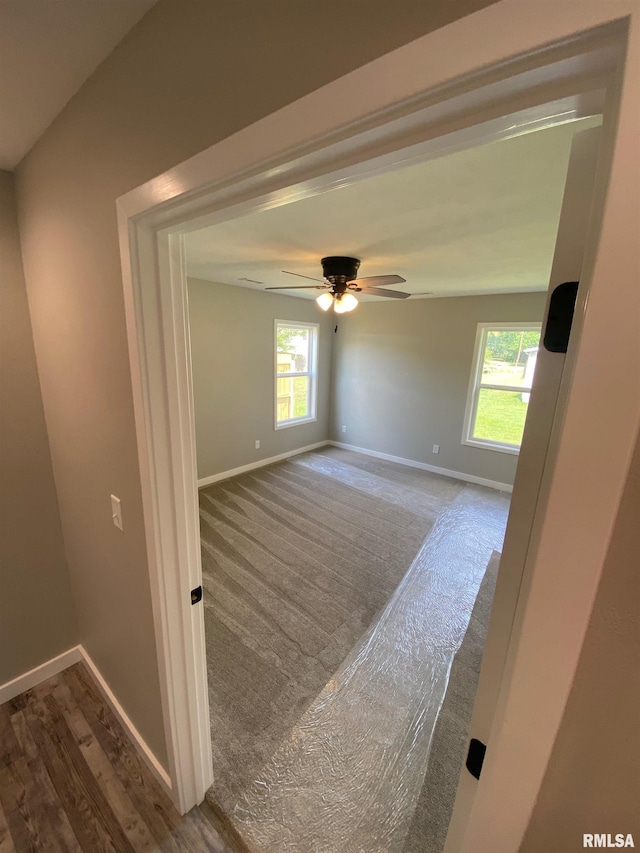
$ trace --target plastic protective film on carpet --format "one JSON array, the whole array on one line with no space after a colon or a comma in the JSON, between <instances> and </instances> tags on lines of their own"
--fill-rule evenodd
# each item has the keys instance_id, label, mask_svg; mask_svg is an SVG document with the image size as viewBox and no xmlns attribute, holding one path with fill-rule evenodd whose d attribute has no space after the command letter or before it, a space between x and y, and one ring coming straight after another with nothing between
<instances>
[{"instance_id":1,"label":"plastic protective film on carpet","mask_svg":"<svg viewBox=\"0 0 640 853\"><path fill-rule=\"evenodd\" d=\"M386 608L360 644L356 646L283 743L238 804L232 819L253 850L287 853L401 853L426 772L433 731L444 696L452 661L465 635L478 590L493 549L501 550L508 505L504 495L468 485L442 514Z\"/></svg>"}]
</instances>

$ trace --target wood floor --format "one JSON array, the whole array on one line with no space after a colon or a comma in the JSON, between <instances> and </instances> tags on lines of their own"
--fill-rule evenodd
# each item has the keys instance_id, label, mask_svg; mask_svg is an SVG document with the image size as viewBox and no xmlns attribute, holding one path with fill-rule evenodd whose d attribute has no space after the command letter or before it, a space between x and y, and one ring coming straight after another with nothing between
<instances>
[{"instance_id":1,"label":"wood floor","mask_svg":"<svg viewBox=\"0 0 640 853\"><path fill-rule=\"evenodd\" d=\"M0 707L0 853L35 851L81 851L87 853L137 853L141 851L212 851L216 853L233 853L234 849L223 838L219 827L214 826L207 808L196 808L182 818L140 758L117 720L104 701L82 664L77 664Z\"/></svg>"}]
</instances>

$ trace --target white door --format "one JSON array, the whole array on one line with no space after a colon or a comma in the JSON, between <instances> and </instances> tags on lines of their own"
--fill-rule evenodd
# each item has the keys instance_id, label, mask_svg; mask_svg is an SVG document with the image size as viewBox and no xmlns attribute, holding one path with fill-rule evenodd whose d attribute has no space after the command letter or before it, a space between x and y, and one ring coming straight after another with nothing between
<instances>
[{"instance_id":1,"label":"white door","mask_svg":"<svg viewBox=\"0 0 640 853\"><path fill-rule=\"evenodd\" d=\"M517 625L515 621L517 603L520 596L526 596L530 580L524 571L526 558L535 529L536 516L541 515L555 459L554 437L562 417L564 400L561 385L566 357L564 353L550 352L541 345L547 324L549 305L554 289L561 283L580 280L589 224L601 132L601 127L596 127L576 134L573 140L555 249L534 381L516 476L492 612L469 736L491 747L490 734L509 644ZM478 783L463 766L445 850L449 853L459 853L466 824ZM579 289L572 334L579 335L580 311L586 295Z\"/></svg>"}]
</instances>

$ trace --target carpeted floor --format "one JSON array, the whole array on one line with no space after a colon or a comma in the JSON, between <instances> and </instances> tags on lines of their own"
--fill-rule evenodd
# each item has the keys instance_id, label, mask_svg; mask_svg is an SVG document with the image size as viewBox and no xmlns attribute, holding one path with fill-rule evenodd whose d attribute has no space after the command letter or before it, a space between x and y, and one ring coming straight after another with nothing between
<instances>
[{"instance_id":1,"label":"carpeted floor","mask_svg":"<svg viewBox=\"0 0 640 853\"><path fill-rule=\"evenodd\" d=\"M493 550L503 539L506 501L498 493L469 484L442 513L382 614L346 658L249 787L233 818L254 853L402 853L427 772L432 736L445 695L452 662L470 624L474 604Z\"/></svg>"},{"instance_id":2,"label":"carpeted floor","mask_svg":"<svg viewBox=\"0 0 640 853\"><path fill-rule=\"evenodd\" d=\"M200 493L203 576L212 733L216 779L211 797L230 814L242 792L275 750L283 736L293 727L391 596L443 508L455 498L464 484L334 448L297 457L205 488Z\"/></svg>"},{"instance_id":3,"label":"carpeted floor","mask_svg":"<svg viewBox=\"0 0 640 853\"><path fill-rule=\"evenodd\" d=\"M205 620L207 640L212 739L216 780L207 797L230 816L284 741L385 607L428 536L436 519L455 501L465 487L461 482L334 448L323 449L207 487L200 492Z\"/></svg>"}]
</instances>

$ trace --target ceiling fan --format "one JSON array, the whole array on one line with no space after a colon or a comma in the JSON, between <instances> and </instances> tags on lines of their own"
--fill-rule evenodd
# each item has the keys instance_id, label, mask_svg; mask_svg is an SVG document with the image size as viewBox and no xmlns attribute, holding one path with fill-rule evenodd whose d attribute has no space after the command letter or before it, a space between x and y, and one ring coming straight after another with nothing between
<instances>
[{"instance_id":1,"label":"ceiling fan","mask_svg":"<svg viewBox=\"0 0 640 853\"><path fill-rule=\"evenodd\" d=\"M397 291L387 291L379 288L389 285L402 283L407 280L398 275L387 275L356 278L361 261L355 258L339 256L329 256L322 259L323 279L318 279L283 270L284 273L319 282L319 284L307 286L270 287L265 290L312 289L322 290L316 301L325 312L333 305L335 313L344 313L355 309L359 303L353 293L361 292L368 295L405 299L409 297L409 293Z\"/></svg>"}]
</instances>

